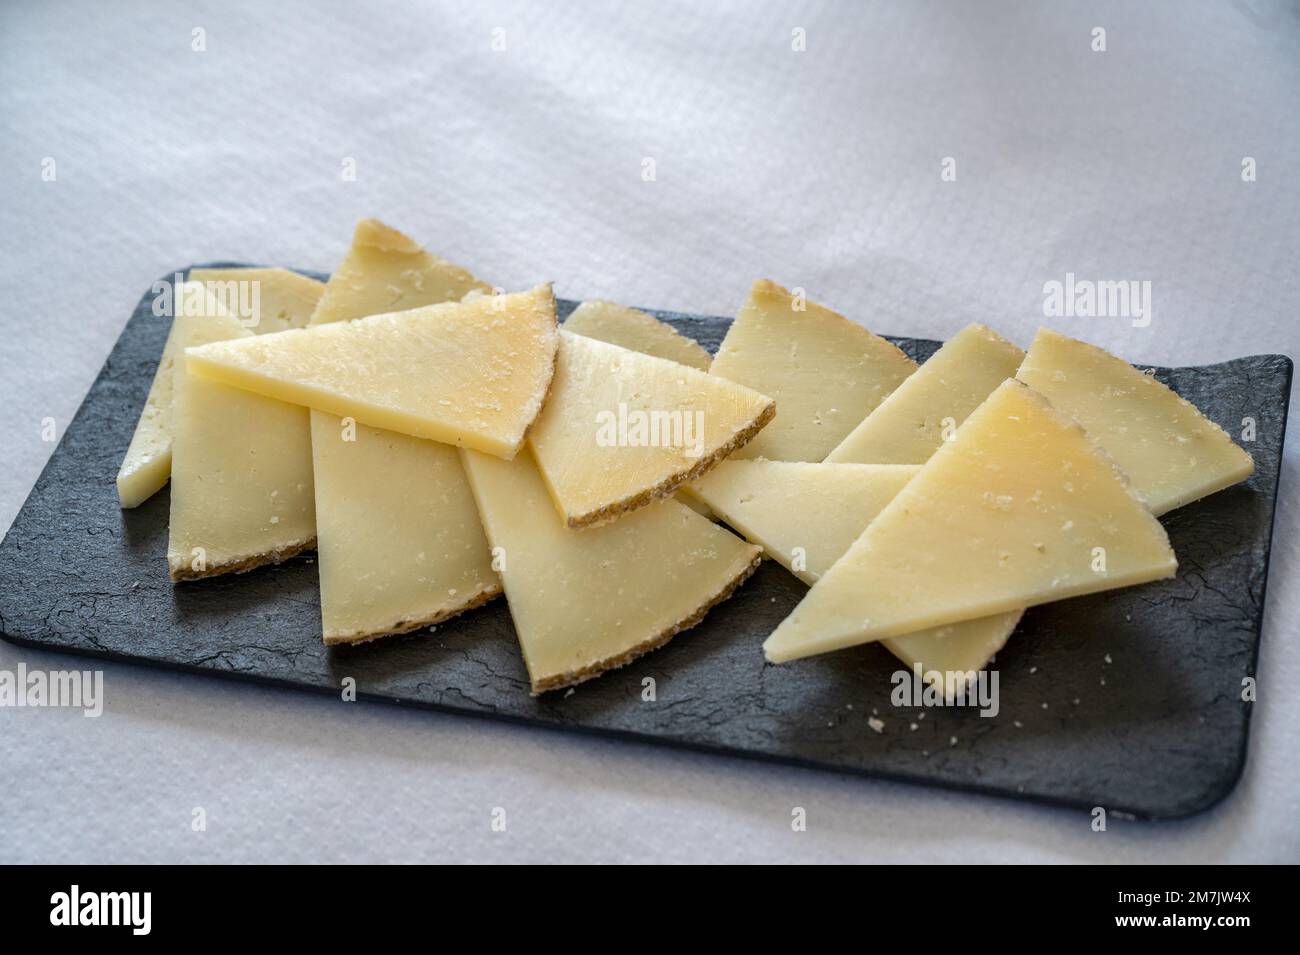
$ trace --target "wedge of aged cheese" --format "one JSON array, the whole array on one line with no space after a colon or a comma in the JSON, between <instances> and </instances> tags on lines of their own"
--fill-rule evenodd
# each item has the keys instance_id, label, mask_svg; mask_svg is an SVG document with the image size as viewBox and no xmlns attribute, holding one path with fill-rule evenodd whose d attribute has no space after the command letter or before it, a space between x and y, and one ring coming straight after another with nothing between
<instances>
[{"instance_id":1,"label":"wedge of aged cheese","mask_svg":"<svg viewBox=\"0 0 1300 955\"><path fill-rule=\"evenodd\" d=\"M826 461L895 464L924 464L940 445L991 392L1006 379L1014 376L1025 354L1019 348L983 325L971 324L959 332L891 393L827 456Z\"/></svg>"},{"instance_id":2,"label":"wedge of aged cheese","mask_svg":"<svg viewBox=\"0 0 1300 955\"><path fill-rule=\"evenodd\" d=\"M313 409L312 418L323 636L326 644L362 641L431 625L484 602L500 592L500 579L491 566L489 550L458 454L450 446L362 425ZM393 230L370 221L360 224L352 248L329 282L325 298L327 308L316 310L313 325L364 317L365 310L390 300L390 287L401 281L402 303L413 308L458 299L487 287L467 271L428 254ZM385 235L408 251L384 255L374 248L376 237ZM392 268L393 262L413 264L406 282Z\"/></svg>"},{"instance_id":3,"label":"wedge of aged cheese","mask_svg":"<svg viewBox=\"0 0 1300 955\"><path fill-rule=\"evenodd\" d=\"M229 323L178 322L174 318L143 408L116 479L120 503L123 508L137 507L167 484L171 472L173 429L173 399L176 361L190 345L204 344L227 336ZM182 283L173 290L173 310L176 315L224 315L224 309L215 303L200 283Z\"/></svg>"},{"instance_id":4,"label":"wedge of aged cheese","mask_svg":"<svg viewBox=\"0 0 1300 955\"><path fill-rule=\"evenodd\" d=\"M603 300L590 300L579 305L562 324L569 331L657 357L678 362L706 372L711 364L711 357L707 350L697 342L679 333L671 326L644 312Z\"/></svg>"},{"instance_id":5,"label":"wedge of aged cheese","mask_svg":"<svg viewBox=\"0 0 1300 955\"><path fill-rule=\"evenodd\" d=\"M919 466L895 465L833 464L728 459L684 489L685 493L703 501L721 518L810 586L843 554L880 511L920 470Z\"/></svg>"},{"instance_id":6,"label":"wedge of aged cheese","mask_svg":"<svg viewBox=\"0 0 1300 955\"><path fill-rule=\"evenodd\" d=\"M1018 373L1018 378L1048 398L1052 404L1080 422L1122 467L1155 515L1160 515L1249 478L1255 466L1250 455L1234 443L1225 431L1161 382L1099 348L1044 328L1040 329Z\"/></svg>"},{"instance_id":7,"label":"wedge of aged cheese","mask_svg":"<svg viewBox=\"0 0 1300 955\"><path fill-rule=\"evenodd\" d=\"M558 342L553 295L548 284L527 292L437 305L214 344L186 351L190 372L280 400L300 404L378 427L512 458L541 407L551 381Z\"/></svg>"},{"instance_id":8,"label":"wedge of aged cheese","mask_svg":"<svg viewBox=\"0 0 1300 955\"><path fill-rule=\"evenodd\" d=\"M373 219L366 219L357 225L349 252L335 271L312 319L312 324L324 324L371 315L408 310L427 305L460 300L472 289L488 292L492 289L464 269L427 252L414 240L393 228Z\"/></svg>"},{"instance_id":9,"label":"wedge of aged cheese","mask_svg":"<svg viewBox=\"0 0 1300 955\"><path fill-rule=\"evenodd\" d=\"M183 361L175 363L174 442L168 547L169 574L174 581L248 570L285 559L315 545L311 447L307 410L189 374ZM232 316L222 312L206 316L186 315L175 318L186 341L235 340L253 335Z\"/></svg>"},{"instance_id":10,"label":"wedge of aged cheese","mask_svg":"<svg viewBox=\"0 0 1300 955\"><path fill-rule=\"evenodd\" d=\"M826 307L794 297L789 291L765 279L754 283L750 295L724 339L710 369L711 374L743 384L777 400L777 418L737 456L796 461L820 461L918 367L895 346Z\"/></svg>"},{"instance_id":11,"label":"wedge of aged cheese","mask_svg":"<svg viewBox=\"0 0 1300 955\"><path fill-rule=\"evenodd\" d=\"M467 450L462 455L485 530L493 548L534 693L572 685L629 662L699 622L711 607L728 597L761 561L761 551L675 501L658 502L609 525L580 531L569 529L557 516L531 454L520 454L512 463Z\"/></svg>"},{"instance_id":12,"label":"wedge of aged cheese","mask_svg":"<svg viewBox=\"0 0 1300 955\"><path fill-rule=\"evenodd\" d=\"M1129 486L1123 474L1080 425L1013 378L1000 385L889 504L763 645L769 659L778 662L1042 603L1172 576L1178 566L1164 530Z\"/></svg>"},{"instance_id":13,"label":"wedge of aged cheese","mask_svg":"<svg viewBox=\"0 0 1300 955\"><path fill-rule=\"evenodd\" d=\"M350 426L342 419L323 412L312 412L312 425L323 638L327 645L368 640L432 625L487 601L500 592L501 586L456 449L450 446L361 425Z\"/></svg>"},{"instance_id":14,"label":"wedge of aged cheese","mask_svg":"<svg viewBox=\"0 0 1300 955\"><path fill-rule=\"evenodd\" d=\"M770 420L776 408L771 399L749 388L680 364L562 330L554 383L545 406L528 439L558 510L572 528L596 524L674 493L679 486L699 476L752 437Z\"/></svg>"},{"instance_id":15,"label":"wedge of aged cheese","mask_svg":"<svg viewBox=\"0 0 1300 955\"><path fill-rule=\"evenodd\" d=\"M701 345L679 333L671 326L641 311L601 300L592 300L580 304L562 325L566 330L646 354L674 361L705 371L710 367L711 356ZM675 497L701 515L713 520L715 516L701 500L679 493Z\"/></svg>"},{"instance_id":16,"label":"wedge of aged cheese","mask_svg":"<svg viewBox=\"0 0 1300 955\"><path fill-rule=\"evenodd\" d=\"M685 490L708 504L720 517L806 583L812 585L834 565L873 520L921 468L914 465L835 464L728 459ZM882 640L882 644L910 667L920 663L923 673L979 671L1005 643L1024 612L1019 609Z\"/></svg>"},{"instance_id":17,"label":"wedge of aged cheese","mask_svg":"<svg viewBox=\"0 0 1300 955\"><path fill-rule=\"evenodd\" d=\"M190 271L189 280L204 283L212 295L248 329L259 335L306 326L326 286L322 282L283 268L195 268Z\"/></svg>"}]
</instances>

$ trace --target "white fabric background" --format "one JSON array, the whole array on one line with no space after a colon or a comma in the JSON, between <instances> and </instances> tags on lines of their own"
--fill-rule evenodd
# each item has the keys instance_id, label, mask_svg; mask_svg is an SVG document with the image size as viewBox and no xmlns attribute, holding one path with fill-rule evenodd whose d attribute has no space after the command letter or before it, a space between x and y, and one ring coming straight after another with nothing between
<instances>
[{"instance_id":1,"label":"white fabric background","mask_svg":"<svg viewBox=\"0 0 1300 955\"><path fill-rule=\"evenodd\" d=\"M798 286L880 331L942 338L975 319L1027 343L1041 318L1042 283L1065 276L1153 281L1154 323L1141 331L1122 319L1066 319L1053 324L1138 360L1183 365L1266 351L1299 355L1300 9L1293 3L974 4L654 4L192 3L5 3L0 7L1 391L0 526L8 527L53 447L40 441L41 418L69 421L138 298L154 278L193 261L229 258L330 270L345 250L355 219L378 215L507 289L554 278L559 294L707 312L732 312L758 275ZM118 665L106 666L107 713L97 721L59 710L0 710L0 861L615 860L1055 861L1300 860L1298 513L1294 501L1296 429L1283 483L1249 762L1243 783L1221 807L1186 822L1090 830L1087 816L992 799L604 741ZM76 665L74 660L0 644L0 667ZM790 831L793 805L807 807L808 832ZM1108 52L1090 51L1092 27L1107 28ZM958 181L940 182L942 157L956 157ZM1256 157L1258 182L1241 182L1242 157ZM489 831L494 806L507 808L507 832ZM208 831L190 832L194 806L207 809ZM42 158L56 158L57 182L41 181ZM192 28L206 29L207 52L191 51ZM791 51L793 28L807 30L807 52ZM356 182L340 179L343 158L356 159ZM642 181L642 158L655 159L657 181ZM505 30L506 51L491 50L494 28Z\"/></svg>"}]
</instances>

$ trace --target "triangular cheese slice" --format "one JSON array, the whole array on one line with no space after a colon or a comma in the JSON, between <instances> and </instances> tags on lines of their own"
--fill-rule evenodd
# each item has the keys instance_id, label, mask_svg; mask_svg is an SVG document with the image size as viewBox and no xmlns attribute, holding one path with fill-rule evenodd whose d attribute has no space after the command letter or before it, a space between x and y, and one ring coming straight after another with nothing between
<instances>
[{"instance_id":1,"label":"triangular cheese slice","mask_svg":"<svg viewBox=\"0 0 1300 955\"><path fill-rule=\"evenodd\" d=\"M193 579L226 573L243 572L265 564L280 562L314 546L315 534L310 437L307 410L189 374L183 361L175 364L174 443L168 548L169 574L173 580ZM188 342L239 340L253 335L237 319L216 307L212 314L177 316L177 331Z\"/></svg>"},{"instance_id":2,"label":"triangular cheese slice","mask_svg":"<svg viewBox=\"0 0 1300 955\"><path fill-rule=\"evenodd\" d=\"M606 521L628 511L673 494L678 487L702 474L748 440L773 417L773 400L751 389L682 365L562 330L554 384L544 408L528 438L557 508L570 526L581 527Z\"/></svg>"},{"instance_id":3,"label":"triangular cheese slice","mask_svg":"<svg viewBox=\"0 0 1300 955\"><path fill-rule=\"evenodd\" d=\"M794 461L820 461L918 367L894 345L828 308L795 296L770 280L755 281L751 293L726 335L711 366L709 373L750 387L777 400L777 418L737 456Z\"/></svg>"},{"instance_id":4,"label":"triangular cheese slice","mask_svg":"<svg viewBox=\"0 0 1300 955\"><path fill-rule=\"evenodd\" d=\"M554 369L557 340L554 299L548 284L527 292L438 305L210 345L186 351L190 372L277 399L307 406L376 427L476 449L509 458L517 452L546 395Z\"/></svg>"},{"instance_id":5,"label":"triangular cheese slice","mask_svg":"<svg viewBox=\"0 0 1300 955\"><path fill-rule=\"evenodd\" d=\"M357 224L351 246L344 260L333 273L312 320L312 324L325 324L372 315L401 311L433 304L460 300L472 289L490 292L491 288L464 269L427 252L413 239L377 220L367 219Z\"/></svg>"},{"instance_id":6,"label":"triangular cheese slice","mask_svg":"<svg viewBox=\"0 0 1300 955\"><path fill-rule=\"evenodd\" d=\"M763 645L769 659L778 662L1023 607L1173 576L1177 564L1165 531L1129 487L1123 474L1078 424L1014 378L997 388L880 514Z\"/></svg>"},{"instance_id":7,"label":"triangular cheese slice","mask_svg":"<svg viewBox=\"0 0 1300 955\"><path fill-rule=\"evenodd\" d=\"M492 598L501 589L459 457L453 447L359 424L350 425L340 417L312 410L323 636L326 644L360 642L437 623ZM351 250L331 278L322 307L313 316L312 325L364 317L364 310L390 301L389 286L401 282L402 303L415 307L457 299L488 287L464 269L423 252L412 240L370 219L358 226ZM386 236L386 244L405 251L376 249L375 242Z\"/></svg>"},{"instance_id":8,"label":"triangular cheese slice","mask_svg":"<svg viewBox=\"0 0 1300 955\"><path fill-rule=\"evenodd\" d=\"M312 412L312 426L323 639L327 645L370 640L383 635L402 633L435 624L499 595L501 588L457 452L450 446L361 425L350 426L342 419L323 412Z\"/></svg>"},{"instance_id":9,"label":"triangular cheese slice","mask_svg":"<svg viewBox=\"0 0 1300 955\"><path fill-rule=\"evenodd\" d=\"M684 364L706 372L712 360L708 351L697 342L679 333L671 326L644 312L603 300L590 300L579 305L562 324L566 330L646 354Z\"/></svg>"},{"instance_id":10,"label":"triangular cheese slice","mask_svg":"<svg viewBox=\"0 0 1300 955\"><path fill-rule=\"evenodd\" d=\"M761 551L673 500L655 503L606 526L577 531L567 527L556 515L531 455L524 452L511 463L466 450L462 457L501 576L534 693L573 685L631 661L699 622L711 607L728 597L761 561Z\"/></svg>"},{"instance_id":11,"label":"triangular cheese slice","mask_svg":"<svg viewBox=\"0 0 1300 955\"><path fill-rule=\"evenodd\" d=\"M198 345L228 337L223 330L229 328L229 323L180 322L173 318L161 357L134 432L117 477L119 500L123 508L136 508L167 484L171 471L173 432L173 401L176 361L190 345ZM225 314L224 309L214 302L200 283L180 283L174 287L171 308L176 316ZM247 330L234 321L242 336Z\"/></svg>"},{"instance_id":12,"label":"triangular cheese slice","mask_svg":"<svg viewBox=\"0 0 1300 955\"><path fill-rule=\"evenodd\" d=\"M880 465L728 460L687 488L687 492L706 502L717 515L810 586L834 565L870 523L921 469L913 465ZM955 672L965 674L980 670L1005 643L1024 612L1016 610L882 640L882 644L910 667L920 664L923 673Z\"/></svg>"},{"instance_id":13,"label":"triangular cheese slice","mask_svg":"<svg viewBox=\"0 0 1300 955\"><path fill-rule=\"evenodd\" d=\"M868 415L825 459L830 462L848 462L922 465L988 395L1006 379L1014 376L1025 354L1019 348L983 325L973 324L964 328L945 344Z\"/></svg>"},{"instance_id":14,"label":"triangular cheese slice","mask_svg":"<svg viewBox=\"0 0 1300 955\"><path fill-rule=\"evenodd\" d=\"M1016 376L1046 397L1052 404L1080 422L1122 467L1155 515L1160 515L1249 478L1254 469L1253 459L1216 424L1162 383L1098 347L1041 328Z\"/></svg>"},{"instance_id":15,"label":"triangular cheese slice","mask_svg":"<svg viewBox=\"0 0 1300 955\"><path fill-rule=\"evenodd\" d=\"M697 342L679 333L671 326L641 311L601 300L593 300L580 304L563 323L563 328L569 331L657 357L678 362L707 372L712 356ZM679 492L675 498L712 521L715 515L700 500Z\"/></svg>"},{"instance_id":16,"label":"triangular cheese slice","mask_svg":"<svg viewBox=\"0 0 1300 955\"><path fill-rule=\"evenodd\" d=\"M283 268L194 268L189 273L190 281L203 283L211 294L230 313L241 319L243 325L258 334L267 334L306 326L326 286L322 282Z\"/></svg>"},{"instance_id":17,"label":"triangular cheese slice","mask_svg":"<svg viewBox=\"0 0 1300 955\"><path fill-rule=\"evenodd\" d=\"M895 465L832 464L729 459L685 488L685 492L703 501L725 521L810 586L839 559L873 519L921 469L917 466Z\"/></svg>"}]
</instances>

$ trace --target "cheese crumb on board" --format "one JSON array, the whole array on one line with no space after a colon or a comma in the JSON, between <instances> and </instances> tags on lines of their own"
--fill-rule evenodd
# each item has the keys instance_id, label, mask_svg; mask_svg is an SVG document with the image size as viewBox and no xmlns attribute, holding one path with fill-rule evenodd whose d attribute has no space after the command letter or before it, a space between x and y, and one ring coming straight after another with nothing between
<instances>
[{"instance_id":1,"label":"cheese crumb on board","mask_svg":"<svg viewBox=\"0 0 1300 955\"><path fill-rule=\"evenodd\" d=\"M671 494L750 439L770 420L776 407L771 399L749 388L676 363L562 330L554 382L545 406L529 435L529 442L558 511L572 528L602 523Z\"/></svg>"},{"instance_id":2,"label":"cheese crumb on board","mask_svg":"<svg viewBox=\"0 0 1300 955\"><path fill-rule=\"evenodd\" d=\"M312 318L312 324L325 324L366 316L407 310L427 305L460 300L471 290L490 292L491 287L477 279L468 271L427 252L413 239L378 220L366 219L357 224L350 249L342 263L336 268Z\"/></svg>"},{"instance_id":3,"label":"cheese crumb on board","mask_svg":"<svg viewBox=\"0 0 1300 955\"><path fill-rule=\"evenodd\" d=\"M672 500L652 504L605 526L581 530L569 529L557 515L530 452L508 462L472 451L462 451L462 458L500 574L534 693L571 686L634 660L699 622L710 608L728 597L759 564L762 551Z\"/></svg>"},{"instance_id":4,"label":"cheese crumb on board","mask_svg":"<svg viewBox=\"0 0 1300 955\"><path fill-rule=\"evenodd\" d=\"M363 641L429 626L483 603L500 593L501 587L458 454L449 446L357 424L351 432L342 419L323 412L312 412L312 448L315 461L319 567L323 638L326 645Z\"/></svg>"},{"instance_id":5,"label":"cheese crumb on board","mask_svg":"<svg viewBox=\"0 0 1300 955\"><path fill-rule=\"evenodd\" d=\"M242 311L236 310L246 327L258 334L266 334L307 325L325 289L325 283L283 268L253 268L194 268L189 273L190 281L203 283L211 295L231 310L228 303L250 304L250 295L256 293L256 314L246 317Z\"/></svg>"},{"instance_id":6,"label":"cheese crumb on board","mask_svg":"<svg viewBox=\"0 0 1300 955\"><path fill-rule=\"evenodd\" d=\"M1122 473L1081 427L1022 383L1012 379L1000 385L890 503L763 644L769 660L779 662L1032 605L1173 576L1177 564L1166 533L1130 487Z\"/></svg>"},{"instance_id":7,"label":"cheese crumb on board","mask_svg":"<svg viewBox=\"0 0 1300 955\"><path fill-rule=\"evenodd\" d=\"M1133 486L1143 495L1154 514L1160 515L1244 480L1255 470L1252 457L1233 442L1226 432L1164 384L1100 348L1044 328L1038 332L1016 376L1084 426L1127 473Z\"/></svg>"},{"instance_id":8,"label":"cheese crumb on board","mask_svg":"<svg viewBox=\"0 0 1300 955\"><path fill-rule=\"evenodd\" d=\"M183 362L174 367L174 445L167 563L172 580L185 580L248 570L287 559L314 545L316 537L310 438L307 410L189 374ZM236 340L253 336L233 316L219 310L209 315L178 315L175 319L179 333L189 342Z\"/></svg>"},{"instance_id":9,"label":"cheese crumb on board","mask_svg":"<svg viewBox=\"0 0 1300 955\"><path fill-rule=\"evenodd\" d=\"M915 465L883 465L727 460L685 490L708 504L721 518L810 586L834 565L872 521L922 468ZM978 672L1005 643L1024 612L1020 609L923 630L880 641L910 668L919 663L923 672Z\"/></svg>"},{"instance_id":10,"label":"cheese crumb on board","mask_svg":"<svg viewBox=\"0 0 1300 955\"><path fill-rule=\"evenodd\" d=\"M799 297L769 280L758 280L727 333L710 368L711 374L746 385L776 400L777 418L737 456L792 461L822 461L879 403L917 369L916 363L891 343L828 308Z\"/></svg>"},{"instance_id":11,"label":"cheese crumb on board","mask_svg":"<svg viewBox=\"0 0 1300 955\"><path fill-rule=\"evenodd\" d=\"M472 448L507 458L519 451L525 432L539 412L552 378L558 342L554 300L549 284L526 292L437 305L217 343L185 351L190 372L283 401L300 404L376 427Z\"/></svg>"},{"instance_id":12,"label":"cheese crumb on board","mask_svg":"<svg viewBox=\"0 0 1300 955\"><path fill-rule=\"evenodd\" d=\"M660 358L673 361L704 371L708 370L712 359L707 350L697 342L679 333L671 326L642 311L602 300L590 300L579 305L562 324L565 329L574 333Z\"/></svg>"},{"instance_id":13,"label":"cheese crumb on board","mask_svg":"<svg viewBox=\"0 0 1300 955\"><path fill-rule=\"evenodd\" d=\"M1014 377L1025 352L983 325L972 324L961 330L877 406L827 457L826 461L917 465L925 463L943 441L955 434L955 428L1007 378Z\"/></svg>"}]
</instances>

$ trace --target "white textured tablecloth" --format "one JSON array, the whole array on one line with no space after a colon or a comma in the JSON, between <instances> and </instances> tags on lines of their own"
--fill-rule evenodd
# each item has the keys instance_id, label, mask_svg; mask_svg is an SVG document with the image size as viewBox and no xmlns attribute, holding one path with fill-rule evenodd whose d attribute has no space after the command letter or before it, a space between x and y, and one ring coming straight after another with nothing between
<instances>
[{"instance_id":1,"label":"white textured tablecloth","mask_svg":"<svg viewBox=\"0 0 1300 955\"><path fill-rule=\"evenodd\" d=\"M195 261L228 258L331 270L359 217L377 215L508 289L553 278L558 294L714 313L733 312L758 275L796 286L882 332L944 338L969 321L984 321L1026 344L1042 319L1042 284L1072 271L1081 278L1152 281L1154 321L1144 330L1123 319L1063 319L1053 324L1139 361L1184 365L1267 351L1300 355L1300 14L1294 4L1241 3L748 5L575 4L255 3L7 2L0 6L0 369L0 528L9 525L54 446L40 440L42 418L68 422L139 297L155 277ZM0 861L612 860L1063 861L1300 860L1300 664L1295 429L1279 511L1248 767L1239 788L1219 808L1178 824L1118 824L1094 834L1084 813L363 704L124 665L105 665L107 712L96 721L67 710L0 709ZM0 666L69 667L72 659L0 644ZM794 805L808 810L807 832L790 831ZM506 832L491 831L492 808L507 809ZM206 809L207 831L190 831L193 808ZM956 160L957 181L941 181L943 158ZM1257 181L1242 181L1243 157L1255 159ZM1106 51L1094 52L1093 27L1105 28Z\"/></svg>"}]
</instances>

